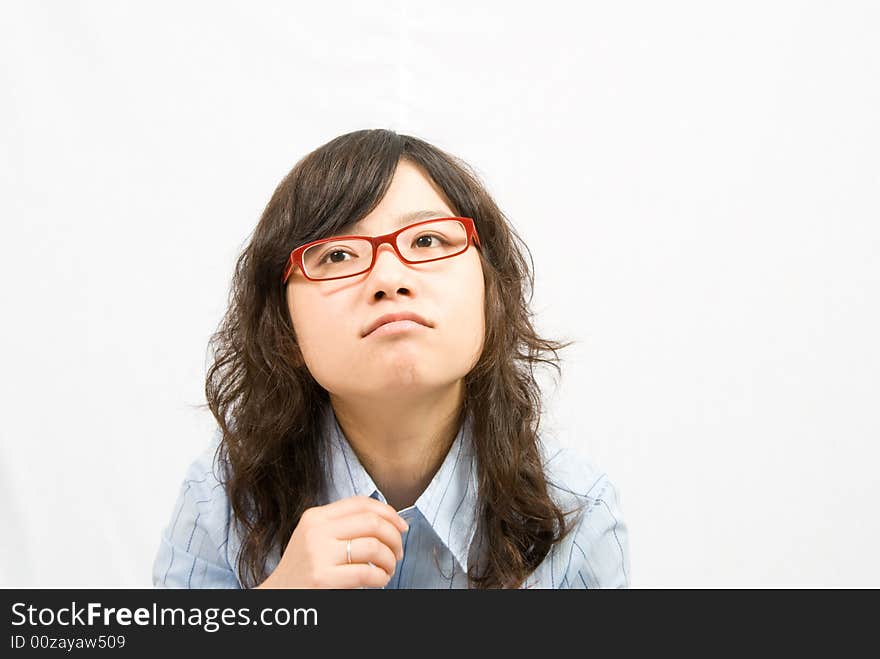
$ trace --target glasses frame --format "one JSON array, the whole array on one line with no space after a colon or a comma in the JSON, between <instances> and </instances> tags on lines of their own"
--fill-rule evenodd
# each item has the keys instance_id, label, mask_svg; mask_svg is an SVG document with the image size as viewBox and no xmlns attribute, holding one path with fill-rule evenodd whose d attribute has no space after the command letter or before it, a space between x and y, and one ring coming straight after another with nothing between
<instances>
[{"instance_id":1,"label":"glasses frame","mask_svg":"<svg viewBox=\"0 0 880 659\"><path fill-rule=\"evenodd\" d=\"M310 242L295 248L290 255L282 279L282 285L286 285L295 268L298 268L305 278L311 281L328 281L356 276L370 272L377 261L379 247L385 243L390 244L401 261L408 264L419 264L451 258L462 254L468 250L472 240L478 249L482 249L479 237L473 219L468 217L443 217L429 219L405 226L391 233L379 236L347 235L335 236ZM322 243L331 242L345 239L360 239L368 241L372 244L372 259L368 267L357 273L328 278L313 278L308 276L303 265L303 254L309 248ZM458 220L464 225L467 236L466 246L458 253L425 260L414 261L406 259L401 253L396 243L397 236L413 227L445 220Z\"/></svg>"}]
</instances>

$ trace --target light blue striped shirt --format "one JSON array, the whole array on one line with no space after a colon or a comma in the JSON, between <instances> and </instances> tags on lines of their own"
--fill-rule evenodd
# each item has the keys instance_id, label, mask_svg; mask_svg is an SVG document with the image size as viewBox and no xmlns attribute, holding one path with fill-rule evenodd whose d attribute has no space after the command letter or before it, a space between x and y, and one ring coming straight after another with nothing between
<instances>
[{"instance_id":1,"label":"light blue striped shirt","mask_svg":"<svg viewBox=\"0 0 880 659\"><path fill-rule=\"evenodd\" d=\"M591 588L630 587L628 530L622 516L617 490L607 477L573 448L563 447L543 436L540 444L551 496L565 511L586 503L581 514L573 519L576 529L554 547L525 582L522 588ZM403 536L404 555L385 588L467 588L466 569L481 557L482 537L476 530L478 510L476 460L471 439L472 420L470 416L460 429L437 473L413 506L397 512L410 524ZM217 478L218 466L213 460L220 435L219 428L210 446L189 466L168 526L163 530L152 573L154 588L242 588L234 568L242 545L224 488ZM328 450L324 463L330 477L322 504L357 495L369 496L388 503L354 453L328 403L323 421ZM267 574L274 570L281 556L277 552L266 560Z\"/></svg>"}]
</instances>

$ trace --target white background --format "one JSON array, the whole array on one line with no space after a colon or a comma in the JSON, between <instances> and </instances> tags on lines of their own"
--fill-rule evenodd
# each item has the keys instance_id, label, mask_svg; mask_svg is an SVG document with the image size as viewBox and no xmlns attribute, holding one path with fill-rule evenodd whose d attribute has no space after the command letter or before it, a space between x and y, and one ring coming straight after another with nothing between
<instances>
[{"instance_id":1,"label":"white background","mask_svg":"<svg viewBox=\"0 0 880 659\"><path fill-rule=\"evenodd\" d=\"M207 445L215 423L203 404L208 339L222 316L233 266L273 189L300 157L341 133L379 126L418 136L472 163L533 252L537 325L546 336L578 340L563 356L563 378L542 377L549 405L544 427L587 453L617 484L631 535L633 587L880 586L879 444L880 436L880 5L873 2L420 3L398 2L243 3L5 2L0 6L0 184L3 367L0 441L0 586L149 586L152 561L187 465Z\"/></svg>"}]
</instances>

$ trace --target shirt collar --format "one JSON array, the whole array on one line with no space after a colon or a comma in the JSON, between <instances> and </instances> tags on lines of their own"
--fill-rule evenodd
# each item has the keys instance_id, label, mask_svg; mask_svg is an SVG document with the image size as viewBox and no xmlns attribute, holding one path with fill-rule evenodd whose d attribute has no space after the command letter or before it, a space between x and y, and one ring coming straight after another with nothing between
<instances>
[{"instance_id":1,"label":"shirt collar","mask_svg":"<svg viewBox=\"0 0 880 659\"><path fill-rule=\"evenodd\" d=\"M472 433L473 421L471 416L467 415L439 469L427 487L412 507L399 512L405 517L414 508L418 510L453 555L463 571L468 569L469 550L476 531L477 497L477 476ZM324 422L324 430L331 463L328 487L328 503L344 498L360 495L373 497L383 502L387 501L361 463L339 425L333 407L328 402Z\"/></svg>"}]
</instances>

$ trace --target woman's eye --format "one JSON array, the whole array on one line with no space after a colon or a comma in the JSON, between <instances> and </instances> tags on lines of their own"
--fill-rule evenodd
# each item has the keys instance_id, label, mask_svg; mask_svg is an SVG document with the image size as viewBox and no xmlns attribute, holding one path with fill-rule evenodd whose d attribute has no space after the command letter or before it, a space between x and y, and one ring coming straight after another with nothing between
<instances>
[{"instance_id":1,"label":"woman's eye","mask_svg":"<svg viewBox=\"0 0 880 659\"><path fill-rule=\"evenodd\" d=\"M436 245L438 241L442 243L442 239L438 236L434 234L426 234L416 238L415 242L417 246L424 247L430 247ZM430 239L433 239L434 242L431 242ZM427 244L424 242L419 241L427 241Z\"/></svg>"},{"instance_id":2,"label":"woman's eye","mask_svg":"<svg viewBox=\"0 0 880 659\"><path fill-rule=\"evenodd\" d=\"M342 262L345 258L331 258L335 255L342 257L348 253L341 250L331 250L322 258L321 263L326 263L329 258L331 263L337 263Z\"/></svg>"}]
</instances>

